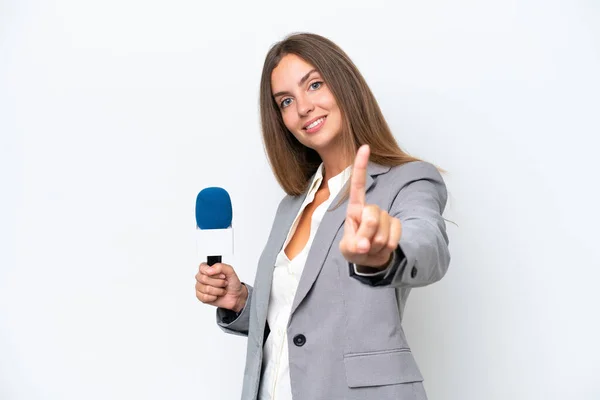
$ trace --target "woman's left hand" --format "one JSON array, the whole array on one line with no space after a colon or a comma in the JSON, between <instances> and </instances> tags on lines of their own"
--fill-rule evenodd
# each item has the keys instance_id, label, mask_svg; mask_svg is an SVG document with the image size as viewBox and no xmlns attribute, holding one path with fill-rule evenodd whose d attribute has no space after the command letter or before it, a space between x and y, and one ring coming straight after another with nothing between
<instances>
[{"instance_id":1,"label":"woman's left hand","mask_svg":"<svg viewBox=\"0 0 600 400\"><path fill-rule=\"evenodd\" d=\"M349 201L346 218L344 225L344 234L339 247L346 260L357 265L383 269L389 265L393 251L397 248L402 232L402 226L400 220L391 216L387 212L372 204L365 204L367 168L370 150L368 145L364 145L359 148L354 162Z\"/></svg>"}]
</instances>

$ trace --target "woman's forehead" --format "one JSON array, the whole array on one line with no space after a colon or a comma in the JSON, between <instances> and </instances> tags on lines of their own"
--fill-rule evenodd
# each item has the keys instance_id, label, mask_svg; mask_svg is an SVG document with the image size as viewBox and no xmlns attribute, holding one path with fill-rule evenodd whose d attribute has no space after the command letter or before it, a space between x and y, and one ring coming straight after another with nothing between
<instances>
[{"instance_id":1,"label":"woman's forehead","mask_svg":"<svg viewBox=\"0 0 600 400\"><path fill-rule=\"evenodd\" d=\"M271 85L276 92L278 90L274 86L285 85L295 85L308 73L316 69L314 66L295 54L288 54L282 58L277 66L273 71L271 75Z\"/></svg>"}]
</instances>

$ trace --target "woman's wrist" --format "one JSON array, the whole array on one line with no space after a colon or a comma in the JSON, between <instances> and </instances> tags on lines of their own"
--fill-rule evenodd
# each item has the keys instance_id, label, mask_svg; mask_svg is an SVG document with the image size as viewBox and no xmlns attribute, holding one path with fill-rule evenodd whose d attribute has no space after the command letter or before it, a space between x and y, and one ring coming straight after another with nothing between
<instances>
[{"instance_id":1,"label":"woman's wrist","mask_svg":"<svg viewBox=\"0 0 600 400\"><path fill-rule=\"evenodd\" d=\"M389 267L391 264L394 258L394 252L392 251L389 256L388 260L384 263L378 266L376 266L356 265L356 269L358 272L365 273L376 273L381 271Z\"/></svg>"},{"instance_id":2,"label":"woman's wrist","mask_svg":"<svg viewBox=\"0 0 600 400\"><path fill-rule=\"evenodd\" d=\"M232 310L237 313L239 314L243 309L244 308L247 301L248 295L248 290L246 286L242 283L241 284L242 288L241 289L241 293L237 303Z\"/></svg>"}]
</instances>

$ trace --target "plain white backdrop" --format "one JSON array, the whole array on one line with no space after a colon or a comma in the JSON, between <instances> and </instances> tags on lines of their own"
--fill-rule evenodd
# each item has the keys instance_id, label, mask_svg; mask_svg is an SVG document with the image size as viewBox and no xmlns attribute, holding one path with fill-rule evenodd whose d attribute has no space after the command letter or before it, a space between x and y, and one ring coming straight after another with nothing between
<instances>
[{"instance_id":1,"label":"plain white backdrop","mask_svg":"<svg viewBox=\"0 0 600 400\"><path fill-rule=\"evenodd\" d=\"M447 276L435 285L413 291L406 311L405 328L432 400L495 400L600 399L600 331L599 186L600 104L600 4L595 1L380 1L228 2L109 0L103 2L7 0L0 3L0 155L2 244L0 266L0 400L161 399L239 399L245 353L245 339L224 334L216 327L214 310L195 299L194 201L199 189L215 185L228 189L233 200L236 255L229 260L243 280L251 282L282 192L268 167L259 132L258 88L263 59L270 45L292 32L307 31L329 36L351 56L369 83L402 148L445 169L450 198L445 216L459 225L448 224L453 259Z\"/></svg>"}]
</instances>

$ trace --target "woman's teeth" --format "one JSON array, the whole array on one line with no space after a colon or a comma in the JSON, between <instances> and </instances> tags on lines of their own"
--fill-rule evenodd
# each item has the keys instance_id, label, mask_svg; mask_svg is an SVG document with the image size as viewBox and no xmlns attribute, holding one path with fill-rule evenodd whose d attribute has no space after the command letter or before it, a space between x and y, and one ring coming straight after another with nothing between
<instances>
[{"instance_id":1,"label":"woman's teeth","mask_svg":"<svg viewBox=\"0 0 600 400\"><path fill-rule=\"evenodd\" d=\"M321 123L324 119L325 118L319 118L319 119L315 121L306 127L306 129L310 129L316 126Z\"/></svg>"}]
</instances>

